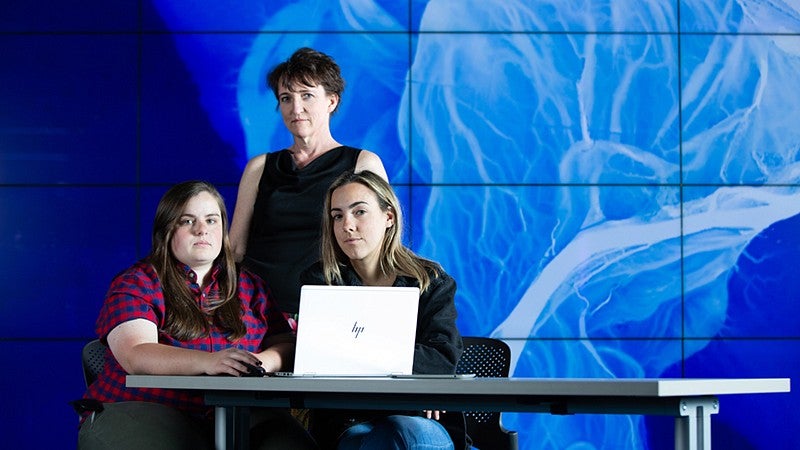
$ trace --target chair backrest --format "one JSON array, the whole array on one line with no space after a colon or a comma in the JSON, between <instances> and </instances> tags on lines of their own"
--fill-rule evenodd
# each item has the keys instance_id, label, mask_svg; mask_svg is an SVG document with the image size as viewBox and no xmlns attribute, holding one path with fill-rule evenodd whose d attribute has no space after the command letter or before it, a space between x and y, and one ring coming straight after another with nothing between
<instances>
[{"instance_id":1,"label":"chair backrest","mask_svg":"<svg viewBox=\"0 0 800 450\"><path fill-rule=\"evenodd\" d=\"M85 382L87 387L95 380L98 374L102 369L105 363L105 357L107 348L100 340L96 339L89 342L83 347L82 354L82 364Z\"/></svg>"},{"instance_id":2,"label":"chair backrest","mask_svg":"<svg viewBox=\"0 0 800 450\"><path fill-rule=\"evenodd\" d=\"M473 373L478 377L506 377L509 375L511 356L509 346L503 341L498 339L482 337L461 337L464 345L464 350L457 365L456 372L462 374Z\"/></svg>"},{"instance_id":3,"label":"chair backrest","mask_svg":"<svg viewBox=\"0 0 800 450\"><path fill-rule=\"evenodd\" d=\"M464 349L455 371L460 374L474 374L478 377L509 377L511 354L509 346L503 341L498 339L481 337L463 337ZM474 446L480 449L505 449L514 450L518 449L518 435L516 431L507 430L502 426L500 412L464 412L468 434L473 442Z\"/></svg>"}]
</instances>

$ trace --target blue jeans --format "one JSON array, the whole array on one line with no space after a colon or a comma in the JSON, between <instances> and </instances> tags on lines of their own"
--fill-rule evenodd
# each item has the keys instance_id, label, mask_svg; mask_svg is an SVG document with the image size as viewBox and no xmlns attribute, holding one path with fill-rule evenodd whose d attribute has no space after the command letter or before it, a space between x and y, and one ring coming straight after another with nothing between
<instances>
[{"instance_id":1,"label":"blue jeans","mask_svg":"<svg viewBox=\"0 0 800 450\"><path fill-rule=\"evenodd\" d=\"M345 431L339 441L338 450L366 450L370 449L383 450L400 450L404 449L419 450L454 450L454 445L449 435L443 426L437 421L422 417L398 415L394 415L374 421L355 425Z\"/></svg>"}]
</instances>

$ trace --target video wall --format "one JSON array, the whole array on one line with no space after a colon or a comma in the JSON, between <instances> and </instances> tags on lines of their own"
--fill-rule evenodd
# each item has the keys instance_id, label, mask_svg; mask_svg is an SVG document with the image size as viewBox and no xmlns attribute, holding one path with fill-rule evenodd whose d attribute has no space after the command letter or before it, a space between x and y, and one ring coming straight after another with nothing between
<instances>
[{"instance_id":1,"label":"video wall","mask_svg":"<svg viewBox=\"0 0 800 450\"><path fill-rule=\"evenodd\" d=\"M218 185L233 212L239 178L248 158L291 144L264 74L299 47L310 46L334 56L348 84L331 126L337 141L378 153L405 205L408 244L421 255L439 261L457 281L458 325L463 335L501 337L513 347L513 377L795 377L800 375L800 290L794 262L800 253L800 128L796 123L800 92L800 4L793 0L582 0L379 0L212 1L124 0L113 2L60 0L46 4L11 2L0 17L0 226L1 284L0 331L9 362L0 376L0 394L18 406L0 411L3 433L16 448L63 448L76 443L77 417L65 402L83 395L79 350L94 334L94 321L111 277L148 253L154 207L168 186L189 179L205 179ZM504 414L505 427L519 431L522 449L672 449L672 420L644 416ZM796 449L797 393L725 397L711 423L715 448Z\"/></svg>"}]
</instances>

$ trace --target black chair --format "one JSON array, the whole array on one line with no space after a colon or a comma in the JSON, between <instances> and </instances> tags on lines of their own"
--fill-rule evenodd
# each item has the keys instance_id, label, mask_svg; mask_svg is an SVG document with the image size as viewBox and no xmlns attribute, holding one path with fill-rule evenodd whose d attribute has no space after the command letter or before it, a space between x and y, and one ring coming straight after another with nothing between
<instances>
[{"instance_id":1,"label":"black chair","mask_svg":"<svg viewBox=\"0 0 800 450\"><path fill-rule=\"evenodd\" d=\"M463 337L464 351L456 367L456 374L474 374L478 377L509 377L511 354L509 346L503 341L498 339L479 337ZM476 412L464 412L466 423L467 432L473 441L473 445L479 449L518 450L518 433L504 428L501 422L501 414L497 412Z\"/></svg>"},{"instance_id":2,"label":"black chair","mask_svg":"<svg viewBox=\"0 0 800 450\"><path fill-rule=\"evenodd\" d=\"M82 364L85 382L87 387L95 380L98 374L102 369L105 363L105 356L107 348L100 340L96 339L86 344L83 348L82 353Z\"/></svg>"}]
</instances>

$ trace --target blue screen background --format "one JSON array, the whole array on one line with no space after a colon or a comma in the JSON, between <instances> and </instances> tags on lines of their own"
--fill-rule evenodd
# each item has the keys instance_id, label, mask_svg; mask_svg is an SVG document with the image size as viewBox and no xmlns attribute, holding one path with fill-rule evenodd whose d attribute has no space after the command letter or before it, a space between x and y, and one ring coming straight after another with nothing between
<instances>
[{"instance_id":1,"label":"blue screen background","mask_svg":"<svg viewBox=\"0 0 800 450\"><path fill-rule=\"evenodd\" d=\"M11 448L72 448L76 442L78 419L67 402L83 395L80 348L94 336L94 321L111 277L148 253L154 207L168 186L187 179L206 179L218 185L233 212L241 169L250 157L291 144L263 76L300 46L311 46L334 56L348 83L331 128L338 141L379 153L409 217L407 240L414 251L440 262L458 282L458 324L462 334L499 337L512 345L514 377L797 377L800 372L799 284L794 263L800 253L800 129L795 122L800 93L800 8L798 0L678 1L635 0L533 1L509 0L298 0L294 1L60 0L47 3L12 1L0 6L0 270L0 337L5 347L0 383L2 433ZM505 426L519 431L522 449L672 449L672 419L661 416L504 414ZM797 393L723 397L712 428L715 449L797 449Z\"/></svg>"}]
</instances>

